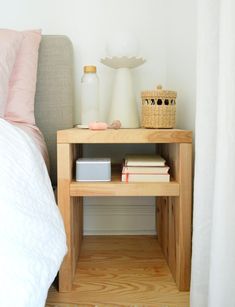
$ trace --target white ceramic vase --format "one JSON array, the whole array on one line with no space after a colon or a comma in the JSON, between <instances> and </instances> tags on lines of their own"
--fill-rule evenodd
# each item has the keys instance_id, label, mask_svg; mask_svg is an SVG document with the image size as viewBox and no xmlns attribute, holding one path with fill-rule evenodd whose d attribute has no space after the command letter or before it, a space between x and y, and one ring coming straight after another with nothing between
<instances>
[{"instance_id":1,"label":"white ceramic vase","mask_svg":"<svg viewBox=\"0 0 235 307\"><path fill-rule=\"evenodd\" d=\"M108 120L110 123L116 120L120 120L122 128L139 128L139 119L137 107L134 95L132 78L130 68L117 68L116 72L111 102L108 118Z\"/></svg>"},{"instance_id":2,"label":"white ceramic vase","mask_svg":"<svg viewBox=\"0 0 235 307\"><path fill-rule=\"evenodd\" d=\"M144 58L130 57L122 56L124 57L107 57L101 60L102 63L112 68L116 68L116 73L113 87L112 96L108 118L109 124L115 120L120 120L122 128L139 128L139 118L137 104L134 94L132 76L131 68L137 67L145 62Z\"/></svg>"}]
</instances>

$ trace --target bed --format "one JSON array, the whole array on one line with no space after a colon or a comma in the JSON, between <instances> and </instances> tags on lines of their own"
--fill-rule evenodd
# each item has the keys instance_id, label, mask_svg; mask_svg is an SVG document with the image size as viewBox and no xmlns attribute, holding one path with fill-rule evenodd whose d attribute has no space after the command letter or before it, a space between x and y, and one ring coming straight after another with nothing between
<instances>
[{"instance_id":1,"label":"bed","mask_svg":"<svg viewBox=\"0 0 235 307\"><path fill-rule=\"evenodd\" d=\"M55 201L52 185L56 185L56 130L72 127L73 101L73 77L72 46L68 38L64 36L42 36L39 52L35 101L35 115L36 123L44 135L50 159L50 165L47 165L47 153L43 139L37 129L33 130L27 125L12 122L0 117L0 163L1 167L0 178L0 244L1 248L0 257L0 306L9 307L44 307L48 290L56 275L67 250L65 233L62 219ZM50 178L48 174L48 166L50 170Z\"/></svg>"}]
</instances>

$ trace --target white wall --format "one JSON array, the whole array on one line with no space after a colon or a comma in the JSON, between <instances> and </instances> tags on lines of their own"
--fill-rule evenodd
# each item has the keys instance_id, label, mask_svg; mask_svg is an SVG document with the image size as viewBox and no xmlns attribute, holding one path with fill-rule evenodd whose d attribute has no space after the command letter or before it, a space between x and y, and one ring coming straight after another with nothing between
<instances>
[{"instance_id":1,"label":"white wall","mask_svg":"<svg viewBox=\"0 0 235 307\"><path fill-rule=\"evenodd\" d=\"M74 47L76 95L75 122L79 122L80 84L83 65L93 64L97 66L100 79L102 120L106 119L110 99L113 76L113 71L100 63L100 58L105 55L105 48L107 41L112 34L121 31L126 31L134 33L138 39L141 53L147 60L146 64L136 69L133 74L137 102L140 106L140 90L151 89L160 83L179 92L179 97L177 109L177 119L178 127L190 129L194 127L195 75L195 19L194 0L64 0L11 0L5 1L1 0L0 23L2 28L28 29L41 28L44 34L64 34L70 37ZM85 214L85 232L90 233L94 232L103 233L155 233L154 211L154 198L97 198L95 199L86 199ZM123 146L116 149L105 147L106 153L121 157L123 153L132 148ZM152 146L138 146L134 149L140 152L144 150L148 152L153 150ZM100 154L100 148L92 148L95 153Z\"/></svg>"},{"instance_id":2,"label":"white wall","mask_svg":"<svg viewBox=\"0 0 235 307\"><path fill-rule=\"evenodd\" d=\"M196 88L196 5L197 1L193 0L166 0L165 4L167 9L166 12L168 23L166 34L167 36L166 44L167 58L166 64L167 68L167 87L176 89L178 93L177 104L177 127L183 129L189 129L194 131L195 110Z\"/></svg>"},{"instance_id":3,"label":"white wall","mask_svg":"<svg viewBox=\"0 0 235 307\"><path fill-rule=\"evenodd\" d=\"M11 0L7 1L2 1L0 16L1 27L7 27L19 29L32 28L42 28L44 34L67 34L73 42L75 59L75 67L77 91L77 101L79 104L79 94L80 80L82 73L82 66L89 64L93 64L97 65L101 83L101 108L104 120L108 109L113 72L112 70L99 63L99 59L105 55L105 50L106 42L113 33L120 31L127 31L135 33L138 38L141 48L143 56L147 58L147 63L136 71L136 80L138 95L139 97L139 89L152 87L159 82L165 83L166 75L166 68L164 34L164 15L155 12L161 12L164 5L164 0L54 0ZM76 117L77 122L79 118L79 113Z\"/></svg>"}]
</instances>

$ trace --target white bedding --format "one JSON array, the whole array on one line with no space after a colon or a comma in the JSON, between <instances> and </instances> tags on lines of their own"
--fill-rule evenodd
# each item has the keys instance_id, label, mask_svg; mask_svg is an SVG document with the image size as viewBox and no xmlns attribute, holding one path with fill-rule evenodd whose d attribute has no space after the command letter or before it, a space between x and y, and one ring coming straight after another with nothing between
<instances>
[{"instance_id":1,"label":"white bedding","mask_svg":"<svg viewBox=\"0 0 235 307\"><path fill-rule=\"evenodd\" d=\"M0 118L0 307L44 307L48 289L57 273L66 251L66 239L62 220L59 211L55 202L52 188L45 164L41 155L35 145L25 133L4 120Z\"/></svg>"},{"instance_id":2,"label":"white bedding","mask_svg":"<svg viewBox=\"0 0 235 307\"><path fill-rule=\"evenodd\" d=\"M7 120L8 122L24 131L33 141L35 144L37 148L41 153L42 154L48 170L50 169L49 164L49 156L44 138L41 132L37 126L29 124L16 122Z\"/></svg>"}]
</instances>

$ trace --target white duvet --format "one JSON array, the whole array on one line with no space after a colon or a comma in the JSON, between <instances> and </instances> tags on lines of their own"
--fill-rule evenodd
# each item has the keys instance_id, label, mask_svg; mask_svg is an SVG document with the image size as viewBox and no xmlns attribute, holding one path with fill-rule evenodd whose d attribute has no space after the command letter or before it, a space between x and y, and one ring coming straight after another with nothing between
<instances>
[{"instance_id":1,"label":"white duvet","mask_svg":"<svg viewBox=\"0 0 235 307\"><path fill-rule=\"evenodd\" d=\"M62 220L55 202L51 184L47 172L46 166L40 153L29 137L24 132L0 118L0 307L44 307L48 289L57 273L66 251L66 239Z\"/></svg>"}]
</instances>

